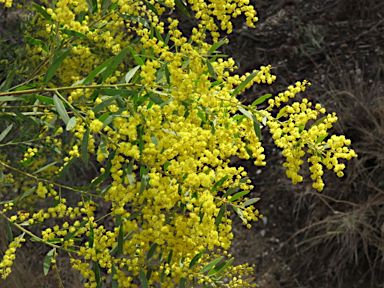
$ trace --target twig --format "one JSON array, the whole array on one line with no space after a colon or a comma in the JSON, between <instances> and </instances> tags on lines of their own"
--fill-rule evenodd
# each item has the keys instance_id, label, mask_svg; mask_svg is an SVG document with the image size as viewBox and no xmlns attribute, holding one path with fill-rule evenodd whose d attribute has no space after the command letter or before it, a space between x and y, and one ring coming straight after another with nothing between
<instances>
[{"instance_id":1,"label":"twig","mask_svg":"<svg viewBox=\"0 0 384 288\"><path fill-rule=\"evenodd\" d=\"M369 29L363 32L354 38L353 40L349 41L350 42L355 42L363 36L374 30L376 28L382 23L384 22L384 18L382 19L377 23Z\"/></svg>"}]
</instances>

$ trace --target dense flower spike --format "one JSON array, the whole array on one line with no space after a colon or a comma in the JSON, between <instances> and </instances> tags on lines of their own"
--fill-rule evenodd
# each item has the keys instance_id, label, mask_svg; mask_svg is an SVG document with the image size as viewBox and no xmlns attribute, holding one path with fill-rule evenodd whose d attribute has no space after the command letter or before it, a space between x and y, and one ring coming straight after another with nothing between
<instances>
[{"instance_id":1,"label":"dense flower spike","mask_svg":"<svg viewBox=\"0 0 384 288\"><path fill-rule=\"evenodd\" d=\"M41 124L34 146L26 148L17 160L22 169L15 168L7 158L0 158L0 166L6 173L0 184L15 183L12 189L21 193L20 197L4 205L1 214L18 228L54 248L69 252L72 264L87 280L85 287L98 287L105 278L99 273L102 268L119 287L137 287L135 278L145 287L153 287L159 283L164 287L184 286L188 281L193 285L236 287L250 287L249 279L243 279L253 271L246 265L231 267L233 259L227 252L233 240L231 215L232 209L247 227L262 217L253 205L259 199L246 197L254 187L243 167L230 167L231 156L253 160L256 166L266 166L261 129L268 126L273 139L285 158L286 175L296 184L304 179L298 174L305 159L309 162L313 187L319 191L325 187L322 178L324 166L342 177L345 165L338 161L357 156L349 147L350 141L343 136L333 135L327 140L328 132L337 118L333 113L318 119L319 115L327 113L324 108L306 101L289 103L290 99L310 85L307 81L298 82L273 98L269 95L260 96L251 106L244 106L235 96L256 84L272 84L276 79L269 64L242 76L234 74L235 62L232 58L224 58L217 49L228 41L220 37L219 29L231 33L233 26L230 20L243 14L251 28L257 20L256 12L248 0L225 1L221 0L200 1L188 0L188 6L200 23L192 29L189 40L178 28L179 20L170 18L163 21L165 11L177 8L188 16L188 10L180 0L154 1L113 1L57 0L54 5L35 6L39 13L34 17L28 37L28 68L18 70L19 74L42 85L43 89L25 90L26 97L33 97L33 121ZM61 178L82 160L86 166L92 161L101 168L90 183L62 185ZM12 242L0 266L3 277L8 276L18 242ZM40 235L34 235L23 227L65 217L62 221L43 230ZM37 203L47 203L51 198L54 204L50 208L38 209ZM213 44L205 42L206 30L211 32ZM10 215L19 202L26 209ZM100 203L108 212L100 217L97 207ZM219 283L224 274L230 278L228 283ZM257 108L264 101L270 104L264 109ZM13 172L18 172L18 181L14 180ZM64 191L72 193L66 200ZM224 254L228 260L222 260Z\"/></svg>"}]
</instances>

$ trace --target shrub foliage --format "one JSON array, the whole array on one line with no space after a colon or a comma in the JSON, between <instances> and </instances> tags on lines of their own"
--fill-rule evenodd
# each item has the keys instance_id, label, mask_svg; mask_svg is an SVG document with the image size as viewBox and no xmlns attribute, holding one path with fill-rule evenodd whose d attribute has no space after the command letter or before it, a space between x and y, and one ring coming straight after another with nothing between
<instances>
[{"instance_id":1,"label":"shrub foliage","mask_svg":"<svg viewBox=\"0 0 384 288\"><path fill-rule=\"evenodd\" d=\"M345 166L339 159L350 159L357 156L348 146L351 142L342 135L328 137L328 131L337 120L335 113L327 114L324 107L306 100L290 103L290 99L310 85L308 81L298 81L276 96L269 94L258 97L250 106L244 105L235 97L253 85L272 84L276 77L270 73L272 66L262 66L250 73L241 76L234 73L235 61L217 50L228 41L221 36L232 31L231 19L243 14L251 28L257 20L256 12L248 0L232 1L181 1L59 0L41 5L34 3L26 10L34 13L24 31L24 41L14 58L3 55L2 63L8 70L0 89L0 182L3 208L0 213L7 223L18 228L22 233L14 238L10 231L10 244L0 264L2 278L9 276L17 248L26 240L42 242L51 247L44 260L44 272L56 267L55 259L59 253L67 253L74 269L78 270L86 280L85 287L100 287L109 276L113 287L195 286L202 283L205 287L249 287L253 279L245 277L253 271L246 265L232 267L233 258L227 252L233 238L230 215L233 210L248 228L261 217L254 205L259 199L247 197L253 187L243 167L230 167L230 156L252 159L257 166L266 166L261 130L266 127L285 158L286 175L295 183L303 181L298 171L306 159L309 163L313 187L319 191L323 189L323 166L342 177ZM179 20L164 17L176 9L199 20L188 39L178 28ZM7 0L4 7L12 7L12 1ZM209 32L212 41L205 40Z\"/></svg>"}]
</instances>

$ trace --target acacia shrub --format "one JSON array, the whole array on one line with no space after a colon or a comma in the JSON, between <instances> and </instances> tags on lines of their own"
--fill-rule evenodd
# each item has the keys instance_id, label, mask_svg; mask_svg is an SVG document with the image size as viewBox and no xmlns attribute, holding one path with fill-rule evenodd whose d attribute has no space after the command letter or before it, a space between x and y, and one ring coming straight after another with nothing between
<instances>
[{"instance_id":1,"label":"acacia shrub","mask_svg":"<svg viewBox=\"0 0 384 288\"><path fill-rule=\"evenodd\" d=\"M68 254L73 268L78 270L86 280L85 287L100 287L109 274L113 287L150 287L159 284L165 287L195 285L233 287L252 287L251 268L247 264L232 267L233 257L226 252L233 238L230 216L232 209L247 227L262 217L254 206L258 199L246 197L253 187L243 167L230 167L230 157L235 155L242 159L252 159L257 167L266 165L260 130L266 126L285 159L286 174L295 183L303 181L298 171L306 158L309 163L313 187L319 191L323 189L323 166L342 177L345 165L339 162L339 158L350 159L356 156L345 136L332 135L328 140L328 131L337 120L335 113L326 114L326 109L305 99L300 102L287 103L310 84L307 80L299 81L274 97L269 94L261 96L250 105L244 105L235 97L255 84L272 84L277 77L271 74L271 65L264 66L244 75L231 75L235 68L235 61L217 50L228 42L217 29L232 33L231 19L243 14L249 27L253 27L257 19L254 7L245 0L230 4L225 1L209 2L183 1L77 1L59 0L53 4L31 5L37 12L25 34L25 53L14 61L3 60L10 72L2 85L0 94L2 120L0 174L2 189L7 199L3 201L2 217L22 232L12 240L0 264L0 272L4 279L10 274L16 251L26 239L42 242L51 247L44 260L44 272L56 267L56 258L59 252ZM179 20L169 18L165 24L158 17L175 6L189 18L189 10L199 22L188 40L178 28ZM85 185L66 180L65 176L81 163L84 167L100 165L97 175ZM211 33L213 44L205 40L207 30ZM108 211L96 211L101 206L108 207ZM220 280L225 275L231 279L227 282ZM10 7L13 3L6 1L5 6ZM43 222L48 228L41 228Z\"/></svg>"}]
</instances>

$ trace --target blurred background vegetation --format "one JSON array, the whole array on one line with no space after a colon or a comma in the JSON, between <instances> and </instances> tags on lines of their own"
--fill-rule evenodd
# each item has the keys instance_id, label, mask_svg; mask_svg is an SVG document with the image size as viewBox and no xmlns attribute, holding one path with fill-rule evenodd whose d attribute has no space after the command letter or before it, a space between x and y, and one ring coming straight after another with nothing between
<instances>
[{"instance_id":1,"label":"blurred background vegetation","mask_svg":"<svg viewBox=\"0 0 384 288\"><path fill-rule=\"evenodd\" d=\"M256 280L261 288L295 287L384 287L384 120L383 72L384 38L384 2L380 0L271 0L267 1L253 1L260 19L255 29L245 28L243 19L236 19L234 31L229 37L230 45L222 49L224 53L233 57L238 65L238 73L242 74L262 65L271 64L278 79L273 86L256 86L241 96L246 103L252 103L257 97L269 93L275 94L296 81L304 78L312 81L312 86L299 96L321 104L330 112L336 112L339 118L334 133L347 135L360 158L347 162L346 176L340 179L330 174L325 175L326 189L321 193L315 192L308 174L303 183L294 186L285 176L280 150L276 149L265 131L264 144L267 156L267 167L253 167L251 160L243 163L234 158L232 164L246 166L255 186L252 197L260 197L259 208L264 217L263 221L255 224L249 231L234 219L234 242L230 252L236 257L237 264L246 262L256 265ZM48 248L41 244L29 242L19 250L13 272L6 283L0 282L0 287L58 287L54 271L43 277L42 262ZM12 60L16 50L23 46L22 34L27 24L22 14L4 10L0 8L0 59ZM58 265L66 287L82 287L82 281L63 256ZM187 35L196 22L177 12L170 13L164 17L177 17L182 21L180 26ZM5 250L8 242L5 222L0 220L0 253ZM0 73L7 71L4 63L0 63ZM73 177L79 174L76 170Z\"/></svg>"}]
</instances>

